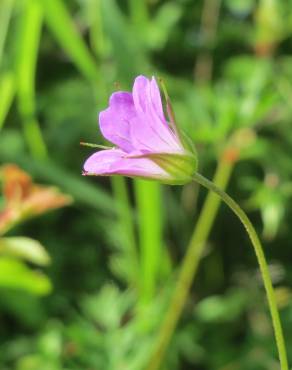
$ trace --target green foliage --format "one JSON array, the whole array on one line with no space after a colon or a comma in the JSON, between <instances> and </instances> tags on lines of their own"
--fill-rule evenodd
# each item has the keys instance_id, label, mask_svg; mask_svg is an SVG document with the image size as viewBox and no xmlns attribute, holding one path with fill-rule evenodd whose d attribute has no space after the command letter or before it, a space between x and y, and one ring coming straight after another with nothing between
<instances>
[{"instance_id":1,"label":"green foliage","mask_svg":"<svg viewBox=\"0 0 292 370\"><path fill-rule=\"evenodd\" d=\"M31 270L23 263L15 259L7 257L0 258L0 287L8 287L16 289L22 289L32 293L43 295L49 293L51 290L51 284L48 278L40 272Z\"/></svg>"},{"instance_id":2,"label":"green foliage","mask_svg":"<svg viewBox=\"0 0 292 370\"><path fill-rule=\"evenodd\" d=\"M197 305L196 309L196 313L202 322L216 322L234 321L239 315L243 313L246 305L247 299L247 294L241 291L234 291L225 296L211 296L203 300Z\"/></svg>"},{"instance_id":3,"label":"green foliage","mask_svg":"<svg viewBox=\"0 0 292 370\"><path fill-rule=\"evenodd\" d=\"M2 237L0 240L0 254L3 255L20 258L32 263L42 266L46 265L50 262L50 258L43 246L39 242L29 238L25 237L5 237L7 238Z\"/></svg>"},{"instance_id":4,"label":"green foliage","mask_svg":"<svg viewBox=\"0 0 292 370\"><path fill-rule=\"evenodd\" d=\"M55 0L51 1L47 0L42 0L42 4L46 21L52 32L61 46L68 54L84 75L86 77L93 82L96 82L96 78L98 77L97 70L97 66L93 58L90 54L86 46L76 28L66 8L66 5L60 0Z\"/></svg>"}]
</instances>

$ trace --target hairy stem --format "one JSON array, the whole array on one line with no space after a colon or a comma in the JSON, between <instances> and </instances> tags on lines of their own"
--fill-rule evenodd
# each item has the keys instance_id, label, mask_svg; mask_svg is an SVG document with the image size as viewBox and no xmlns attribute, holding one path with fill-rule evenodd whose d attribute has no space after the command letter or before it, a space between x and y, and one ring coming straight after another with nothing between
<instances>
[{"instance_id":1,"label":"hairy stem","mask_svg":"<svg viewBox=\"0 0 292 370\"><path fill-rule=\"evenodd\" d=\"M146 370L155 370L159 369L161 363L168 344L176 325L183 307L195 272L200 258L204 243L200 241L195 231L192 238L181 268L180 274L177 282L170 306L160 331L153 356ZM244 226L249 236L255 251L257 257L266 291L270 311L281 365L281 370L288 370L288 364L284 338L280 319L275 297L274 291L262 246L254 228L249 219L244 212L235 201L222 190L213 183L199 174L195 174L193 180L206 188L215 194L230 207L230 208L238 217ZM202 237L209 227L204 228L198 225L203 221L205 208L202 212L197 228L202 229Z\"/></svg>"},{"instance_id":2,"label":"hairy stem","mask_svg":"<svg viewBox=\"0 0 292 370\"><path fill-rule=\"evenodd\" d=\"M245 227L254 249L259 265L266 293L274 330L276 342L278 350L281 367L281 370L288 370L288 364L285 344L282 327L276 301L274 290L270 276L269 270L261 243L253 226L246 214L234 200L227 194L213 183L201 175L196 173L192 179L198 183L217 194L229 207L237 216Z\"/></svg>"}]
</instances>

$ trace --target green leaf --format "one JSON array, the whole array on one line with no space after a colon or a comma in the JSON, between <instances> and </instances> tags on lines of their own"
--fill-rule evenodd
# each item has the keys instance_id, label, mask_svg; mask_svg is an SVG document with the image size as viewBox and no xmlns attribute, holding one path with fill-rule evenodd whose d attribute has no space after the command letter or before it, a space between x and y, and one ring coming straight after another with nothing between
<instances>
[{"instance_id":1,"label":"green leaf","mask_svg":"<svg viewBox=\"0 0 292 370\"><path fill-rule=\"evenodd\" d=\"M52 288L50 280L43 274L41 272L30 269L26 264L13 258L4 257L0 259L0 287L10 288L24 290L31 293L39 295L45 295L49 293Z\"/></svg>"},{"instance_id":2,"label":"green leaf","mask_svg":"<svg viewBox=\"0 0 292 370\"><path fill-rule=\"evenodd\" d=\"M201 321L206 322L227 322L235 320L239 316L243 313L247 305L248 301L248 295L245 291L241 290L231 290L226 294L221 296L217 295L211 296L206 298L199 302L195 310L197 316Z\"/></svg>"},{"instance_id":3,"label":"green leaf","mask_svg":"<svg viewBox=\"0 0 292 370\"><path fill-rule=\"evenodd\" d=\"M50 264L50 258L44 247L37 241L30 238L24 237L6 237L4 238L0 238L0 255L3 254L7 256L20 258L36 264L42 266Z\"/></svg>"},{"instance_id":4,"label":"green leaf","mask_svg":"<svg viewBox=\"0 0 292 370\"><path fill-rule=\"evenodd\" d=\"M122 319L133 303L133 296L130 291L123 293L114 285L108 284L103 286L98 295L92 296L88 296L83 302L83 309L86 316L100 324L108 330L114 330L119 328L122 322Z\"/></svg>"}]
</instances>

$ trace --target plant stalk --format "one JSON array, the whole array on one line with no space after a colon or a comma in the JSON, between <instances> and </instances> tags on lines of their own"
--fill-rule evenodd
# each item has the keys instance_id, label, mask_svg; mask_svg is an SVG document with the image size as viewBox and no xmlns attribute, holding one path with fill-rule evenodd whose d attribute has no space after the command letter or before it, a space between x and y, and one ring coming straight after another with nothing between
<instances>
[{"instance_id":1,"label":"plant stalk","mask_svg":"<svg viewBox=\"0 0 292 370\"><path fill-rule=\"evenodd\" d=\"M183 260L176 286L166 315L159 332L157 340L154 346L154 351L151 359L146 370L157 370L162 362L168 345L170 341L182 311L190 289L192 282L197 271L204 247L219 208L220 200L213 192L209 192L187 249L186 255ZM234 162L225 159L224 154L218 164L213 181L220 187L225 189L228 183L234 166Z\"/></svg>"},{"instance_id":2,"label":"plant stalk","mask_svg":"<svg viewBox=\"0 0 292 370\"><path fill-rule=\"evenodd\" d=\"M197 269L204 243L199 237L206 235L209 226L203 227L204 218L209 214L206 210L207 200L205 205L183 262L181 270L171 303L160 331L153 356L146 370L158 370L160 366L165 352L182 310L194 275ZM254 248L261 272L266 292L274 330L279 356L281 366L281 370L288 370L288 363L285 344L282 327L279 314L277 307L275 295L263 249L255 230L248 217L234 200L215 184L210 181L199 174L195 174L193 178L196 182L203 186L213 193L207 196L215 196L225 202L238 217L244 226L248 234ZM196 230L200 229L199 236Z\"/></svg>"},{"instance_id":3,"label":"plant stalk","mask_svg":"<svg viewBox=\"0 0 292 370\"><path fill-rule=\"evenodd\" d=\"M163 262L162 259L163 248L162 237L163 221L161 198L161 186L159 183L136 179L134 183L136 199L138 211L138 221L140 260L140 282L140 288L139 292L140 300L140 304L150 303L156 292L157 283L161 270Z\"/></svg>"},{"instance_id":4,"label":"plant stalk","mask_svg":"<svg viewBox=\"0 0 292 370\"><path fill-rule=\"evenodd\" d=\"M268 266L261 243L253 226L246 214L236 202L227 194L213 183L201 175L196 173L192 179L198 183L219 196L237 216L240 220L245 228L253 246L257 258L266 292L269 307L272 320L275 337L281 366L281 370L288 370L288 363L285 342L281 323L276 301L275 294L270 275Z\"/></svg>"},{"instance_id":5,"label":"plant stalk","mask_svg":"<svg viewBox=\"0 0 292 370\"><path fill-rule=\"evenodd\" d=\"M138 276L139 267L138 256L136 246L136 240L134 230L132 209L131 209L128 191L127 186L125 179L121 177L116 176L111 178L111 183L113 190L116 206L117 204L118 217L118 221L120 225L120 230L123 231L125 252L129 261L129 265L131 269L129 272L129 285L133 285L137 282Z\"/></svg>"}]
</instances>

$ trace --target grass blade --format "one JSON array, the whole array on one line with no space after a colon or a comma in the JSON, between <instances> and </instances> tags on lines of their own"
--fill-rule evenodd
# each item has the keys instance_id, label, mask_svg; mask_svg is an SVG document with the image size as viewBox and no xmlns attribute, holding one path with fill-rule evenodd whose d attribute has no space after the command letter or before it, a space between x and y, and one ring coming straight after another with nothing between
<instances>
[{"instance_id":1,"label":"grass blade","mask_svg":"<svg viewBox=\"0 0 292 370\"><path fill-rule=\"evenodd\" d=\"M3 54L4 47L8 29L11 16L13 7L14 0L2 0L1 4L0 5L0 26L1 24L0 31L0 65L1 65Z\"/></svg>"},{"instance_id":2,"label":"grass blade","mask_svg":"<svg viewBox=\"0 0 292 370\"><path fill-rule=\"evenodd\" d=\"M112 46L112 58L115 62L116 66L116 72L119 79L128 80L133 78L142 72L149 69L149 63L144 49L139 41L131 35L136 32L140 32L138 30L130 26L128 21L119 8L115 0L101 0L104 29L106 34Z\"/></svg>"},{"instance_id":3,"label":"grass blade","mask_svg":"<svg viewBox=\"0 0 292 370\"><path fill-rule=\"evenodd\" d=\"M106 39L103 30L103 22L101 10L101 0L93 0L88 3L88 7L87 11L88 19L90 26L89 33L90 43L91 47L95 54L100 60L104 60L107 54Z\"/></svg>"},{"instance_id":4,"label":"grass blade","mask_svg":"<svg viewBox=\"0 0 292 370\"><path fill-rule=\"evenodd\" d=\"M17 66L17 89L19 108L23 123L24 134L31 153L36 158L45 158L47 154L46 148L38 122L36 118L35 87L35 81L36 67L42 24L42 8L37 0L26 0L23 5L24 7L21 16L21 22L19 32L19 52Z\"/></svg>"},{"instance_id":5,"label":"grass blade","mask_svg":"<svg viewBox=\"0 0 292 370\"><path fill-rule=\"evenodd\" d=\"M82 38L76 28L74 22L65 6L61 0L42 0L41 2L43 7L45 19L46 22L58 42L75 64L81 72L89 81L94 82L98 81L100 76L99 77L97 66L95 61Z\"/></svg>"},{"instance_id":6,"label":"grass blade","mask_svg":"<svg viewBox=\"0 0 292 370\"><path fill-rule=\"evenodd\" d=\"M13 74L9 72L5 72L7 73L3 73L0 77L0 87L1 85L0 94L0 130L2 129L5 120L9 110L12 103L15 92L15 86Z\"/></svg>"}]
</instances>

